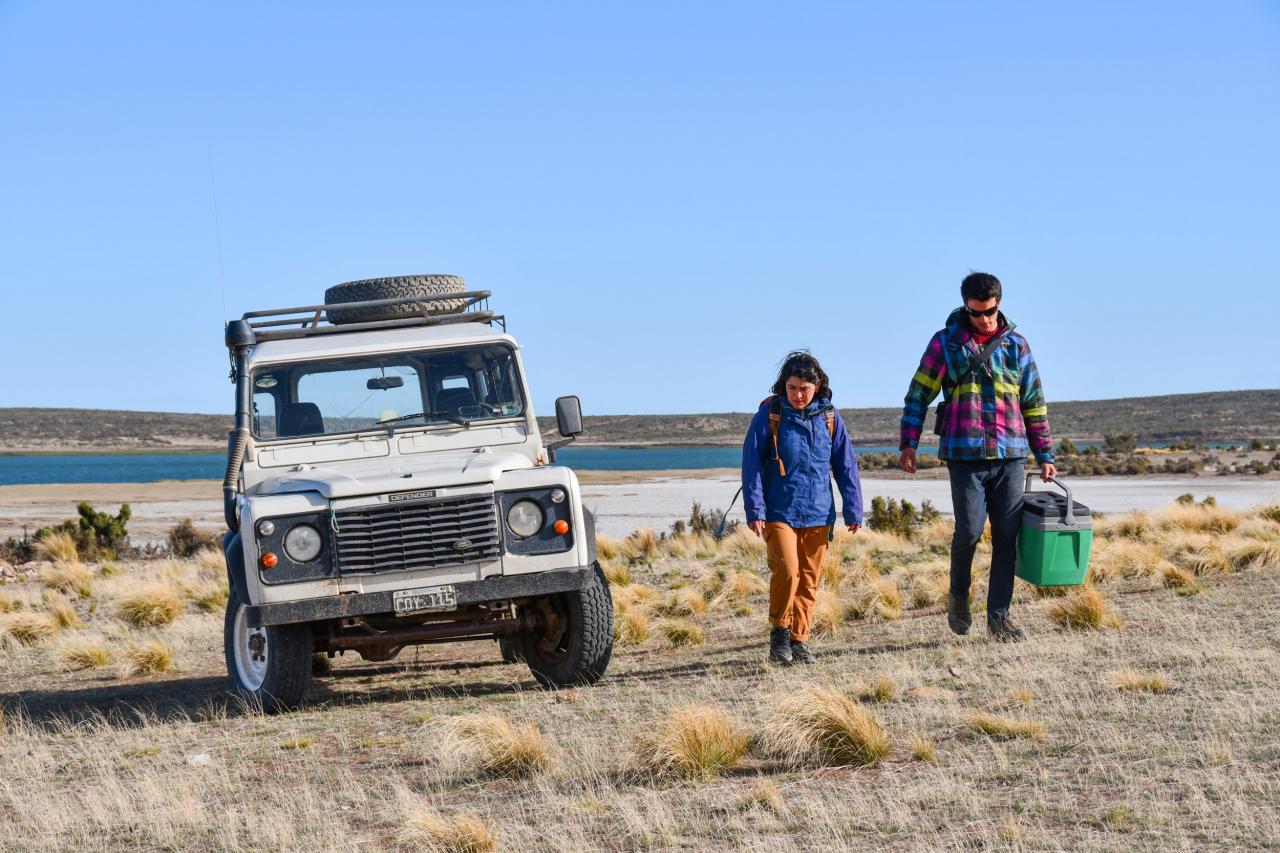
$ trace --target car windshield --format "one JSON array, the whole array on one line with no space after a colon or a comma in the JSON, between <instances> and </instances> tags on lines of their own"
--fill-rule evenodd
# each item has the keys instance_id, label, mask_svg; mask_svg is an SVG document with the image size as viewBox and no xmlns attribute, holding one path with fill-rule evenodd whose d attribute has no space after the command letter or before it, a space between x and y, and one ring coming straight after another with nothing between
<instances>
[{"instance_id":1,"label":"car windshield","mask_svg":"<svg viewBox=\"0 0 1280 853\"><path fill-rule=\"evenodd\" d=\"M524 415L525 407L514 352L508 345L483 346L271 365L253 372L253 434L262 439L315 436L440 424L470 425L474 423L516 418Z\"/></svg>"}]
</instances>

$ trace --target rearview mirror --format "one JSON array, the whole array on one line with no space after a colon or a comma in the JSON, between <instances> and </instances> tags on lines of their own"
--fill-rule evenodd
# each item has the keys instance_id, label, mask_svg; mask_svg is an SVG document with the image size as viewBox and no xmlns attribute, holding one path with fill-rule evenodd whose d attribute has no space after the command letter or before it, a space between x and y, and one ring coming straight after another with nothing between
<instances>
[{"instance_id":1,"label":"rearview mirror","mask_svg":"<svg viewBox=\"0 0 1280 853\"><path fill-rule=\"evenodd\" d=\"M583 432L580 399L576 396L565 396L556 399L555 404L557 424L560 435L567 437L575 437Z\"/></svg>"},{"instance_id":2,"label":"rearview mirror","mask_svg":"<svg viewBox=\"0 0 1280 853\"><path fill-rule=\"evenodd\" d=\"M403 377L397 376L384 376L369 379L366 384L367 390L387 390L402 387L404 383Z\"/></svg>"}]
</instances>

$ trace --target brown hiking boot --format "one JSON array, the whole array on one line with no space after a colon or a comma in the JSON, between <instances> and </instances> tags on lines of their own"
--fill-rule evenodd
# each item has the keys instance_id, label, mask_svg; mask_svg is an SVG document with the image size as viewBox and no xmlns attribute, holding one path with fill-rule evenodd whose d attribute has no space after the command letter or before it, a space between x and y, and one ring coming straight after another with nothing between
<instances>
[{"instance_id":1,"label":"brown hiking boot","mask_svg":"<svg viewBox=\"0 0 1280 853\"><path fill-rule=\"evenodd\" d=\"M959 595L949 592L947 618L949 627L956 635L964 635L968 633L972 621L969 603L969 598L967 594Z\"/></svg>"},{"instance_id":2,"label":"brown hiking boot","mask_svg":"<svg viewBox=\"0 0 1280 853\"><path fill-rule=\"evenodd\" d=\"M1028 638L1025 630L1014 624L1006 612L1002 611L993 614L989 614L987 622L989 634L995 639L1002 642L1020 642Z\"/></svg>"}]
</instances>

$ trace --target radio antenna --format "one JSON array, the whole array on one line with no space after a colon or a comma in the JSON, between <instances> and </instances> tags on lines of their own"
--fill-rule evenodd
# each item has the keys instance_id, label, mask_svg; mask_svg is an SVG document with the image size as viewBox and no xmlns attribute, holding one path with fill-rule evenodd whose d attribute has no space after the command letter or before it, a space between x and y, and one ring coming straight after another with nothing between
<instances>
[{"instance_id":1,"label":"radio antenna","mask_svg":"<svg viewBox=\"0 0 1280 853\"><path fill-rule=\"evenodd\" d=\"M217 203L213 153L211 145L208 145L208 152L211 192L215 229L220 292L225 326L228 320L222 245L220 229L220 222Z\"/></svg>"}]
</instances>

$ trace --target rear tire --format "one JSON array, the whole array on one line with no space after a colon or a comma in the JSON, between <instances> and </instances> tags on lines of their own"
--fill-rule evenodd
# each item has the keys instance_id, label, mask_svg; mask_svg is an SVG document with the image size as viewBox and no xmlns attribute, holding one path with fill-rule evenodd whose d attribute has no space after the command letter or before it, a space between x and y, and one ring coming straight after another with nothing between
<instances>
[{"instance_id":1,"label":"rear tire","mask_svg":"<svg viewBox=\"0 0 1280 853\"><path fill-rule=\"evenodd\" d=\"M603 676L610 660L613 646L613 610L608 584L598 564L595 564L587 587L579 591L548 596L527 606L538 608L539 617L536 627L520 636L520 643L531 672L537 681L545 687L556 688L592 684Z\"/></svg>"},{"instance_id":2,"label":"rear tire","mask_svg":"<svg viewBox=\"0 0 1280 853\"><path fill-rule=\"evenodd\" d=\"M519 637L500 637L498 641L501 658L503 663L510 664L521 663L525 662L525 654Z\"/></svg>"},{"instance_id":3,"label":"rear tire","mask_svg":"<svg viewBox=\"0 0 1280 853\"><path fill-rule=\"evenodd\" d=\"M466 292L466 284L460 276L434 274L370 279L341 283L325 290L325 305L335 306L341 303L404 298L431 297ZM327 310L327 318L335 325L350 323L397 319L421 315L421 310L415 303L367 308L345 309L334 307ZM425 304L431 312L439 314L454 313L463 309L467 302L463 299L432 299Z\"/></svg>"},{"instance_id":4,"label":"rear tire","mask_svg":"<svg viewBox=\"0 0 1280 853\"><path fill-rule=\"evenodd\" d=\"M224 653L229 676L236 694L247 702L260 707L268 714L297 709L303 704L312 672L312 633L307 624L270 626L254 629L248 626L247 607L238 591L233 585L228 598L224 627Z\"/></svg>"}]
</instances>

